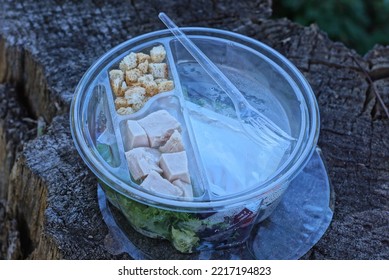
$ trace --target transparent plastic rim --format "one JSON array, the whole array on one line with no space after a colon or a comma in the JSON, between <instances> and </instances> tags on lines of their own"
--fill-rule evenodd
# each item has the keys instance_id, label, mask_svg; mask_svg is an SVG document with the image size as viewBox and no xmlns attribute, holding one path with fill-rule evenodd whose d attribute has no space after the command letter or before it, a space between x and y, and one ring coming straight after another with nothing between
<instances>
[{"instance_id":1,"label":"transparent plastic rim","mask_svg":"<svg viewBox=\"0 0 389 280\"><path fill-rule=\"evenodd\" d=\"M124 49L128 49L149 40L172 36L169 30L161 30L145 34L131 39L113 48L98 59L86 72L76 87L70 110L70 117L71 133L76 147L81 157L91 171L103 182L114 190L131 199L148 205L175 211L203 212L211 210L224 209L247 203L254 199L259 199L265 194L277 186L290 182L306 165L315 150L319 134L319 112L316 99L310 86L302 74L291 62L278 52L266 45L249 37L228 31L208 28L189 27L182 29L189 35L200 35L223 38L233 41L237 41L263 54L284 70L298 87L303 95L305 102L305 122L294 151L279 173L260 185L255 189L219 200L211 201L197 201L175 200L154 195L141 191L133 185L126 182L107 170L105 165L100 161L95 147L89 145L84 127L85 121L82 110L85 101L85 94L93 83L93 77L98 76L100 70L108 64Z\"/></svg>"}]
</instances>

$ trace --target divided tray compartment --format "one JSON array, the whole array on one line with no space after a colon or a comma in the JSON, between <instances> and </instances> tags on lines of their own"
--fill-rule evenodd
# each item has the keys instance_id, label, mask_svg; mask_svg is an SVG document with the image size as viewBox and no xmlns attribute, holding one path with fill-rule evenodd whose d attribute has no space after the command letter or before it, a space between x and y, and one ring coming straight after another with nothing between
<instances>
[{"instance_id":1,"label":"divided tray compartment","mask_svg":"<svg viewBox=\"0 0 389 280\"><path fill-rule=\"evenodd\" d=\"M156 42L146 43L140 47L132 48L125 51L122 55L118 57L103 70L96 86L104 97L102 97L102 103L107 121L107 127L106 132L97 140L96 144L101 144L104 140L109 142L103 143L115 147L117 158L114 162L119 166L110 166L113 172L136 187L139 187L137 182L131 176L125 155L125 153L129 151L126 127L127 120L138 120L143 118L153 112L160 110L165 110L179 122L182 130L181 133L188 160L188 166L194 195L193 200L197 200L202 201L210 198L210 194L206 187L208 183L203 181L206 180L202 166L198 164L199 156L196 142L185 107L182 105L184 101L181 92L181 87L170 51L169 44L165 43L170 41L165 39ZM163 45L167 53L166 60L169 75L168 79L173 80L175 86L172 90L156 94L147 101L142 108L134 113L126 115L121 115L116 112L114 101L115 97L110 84L108 72L113 69L117 69L120 60L125 56L131 52L138 52L149 53L153 46ZM163 196L163 195L153 192L152 195ZM110 137L103 137L106 133ZM116 143L112 143L116 138ZM171 199L175 198L166 196Z\"/></svg>"},{"instance_id":2,"label":"divided tray compartment","mask_svg":"<svg viewBox=\"0 0 389 280\"><path fill-rule=\"evenodd\" d=\"M198 137L197 141L201 164L204 168L206 173L207 190L212 200L216 200L248 193L267 180L271 174L253 174L251 178L245 173L245 169L262 164L269 166L271 170L276 171L281 165L283 156L265 158L259 151L260 147L248 137L241 136L246 134L240 121L237 117L233 102L228 97L194 59L177 39L173 38L169 43L171 60L174 62L173 73L180 85L182 95L192 129ZM281 71L277 66L271 63L270 59L237 41L232 41L227 38L198 35L194 32L190 37L193 42L212 60L258 110L265 114L286 132L290 134L290 129L283 120L287 119L284 107L277 103L272 96L275 90L282 96L282 103L290 102L290 93L293 89L288 85L270 85L265 74L258 73L258 69L265 69L269 67L274 67ZM256 196L257 201L264 200L255 212L257 215L256 224L268 217L278 204L290 181L287 181L276 186L265 195ZM237 157L228 158L231 168L223 169L225 159L215 160L209 156L212 152L222 158L222 155L233 151ZM251 147L244 150L252 152L245 154L239 149L239 145ZM207 131L202 123L209 124L216 131ZM276 154L284 153L284 150L273 147ZM266 106L271 102L275 110L269 111ZM259 94L251 94L253 86ZM235 137L239 143L230 140ZM253 157L253 153L257 151L257 155ZM238 173L234 178L233 173ZM208 132L207 136L201 136ZM220 186L225 186L222 190Z\"/></svg>"}]
</instances>

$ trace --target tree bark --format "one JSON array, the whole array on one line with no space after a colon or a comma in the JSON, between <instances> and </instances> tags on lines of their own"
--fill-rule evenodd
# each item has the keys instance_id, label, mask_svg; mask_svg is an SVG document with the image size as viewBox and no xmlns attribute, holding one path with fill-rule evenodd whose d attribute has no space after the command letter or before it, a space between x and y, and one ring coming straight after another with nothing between
<instances>
[{"instance_id":1,"label":"tree bark","mask_svg":"<svg viewBox=\"0 0 389 280\"><path fill-rule=\"evenodd\" d=\"M278 50L295 64L311 84L318 101L321 115L321 130L319 145L323 152L336 196L333 222L323 238L305 255L304 259L389 259L389 253L389 136L388 121L383 104L389 105L389 47L377 46L363 57L340 43L332 41L316 26L303 27L285 19L271 19L271 1L172 1L80 1L20 1L0 0L0 67L0 230L0 259L128 259L128 254L113 255L105 246L108 229L101 216L97 202L96 179L83 163L74 146L70 133L68 112L74 89L84 73L95 60L108 50L126 39L148 32L164 28L157 18L158 11L165 11L182 26L201 26L231 30L259 40Z\"/></svg>"}]
</instances>

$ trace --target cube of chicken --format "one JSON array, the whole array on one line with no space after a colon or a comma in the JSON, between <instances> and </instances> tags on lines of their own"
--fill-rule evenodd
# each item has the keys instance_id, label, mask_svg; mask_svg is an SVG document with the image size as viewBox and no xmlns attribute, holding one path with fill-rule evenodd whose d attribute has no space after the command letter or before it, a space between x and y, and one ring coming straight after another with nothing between
<instances>
[{"instance_id":1,"label":"cube of chicken","mask_svg":"<svg viewBox=\"0 0 389 280\"><path fill-rule=\"evenodd\" d=\"M158 147L164 144L168 140L175 130L181 131L181 127L179 122L165 110L160 110L150 114L142 119L138 120L138 122L146 132L151 147Z\"/></svg>"},{"instance_id":2,"label":"cube of chicken","mask_svg":"<svg viewBox=\"0 0 389 280\"><path fill-rule=\"evenodd\" d=\"M149 147L149 143L147 135L143 128L139 125L137 121L132 120L128 120L126 123L126 132L128 149L132 149L138 147Z\"/></svg>"},{"instance_id":3,"label":"cube of chicken","mask_svg":"<svg viewBox=\"0 0 389 280\"><path fill-rule=\"evenodd\" d=\"M184 146L182 142L182 137L180 133L176 130L175 129L173 133L164 145L159 147L160 152L165 153L179 152L184 151Z\"/></svg>"},{"instance_id":4,"label":"cube of chicken","mask_svg":"<svg viewBox=\"0 0 389 280\"><path fill-rule=\"evenodd\" d=\"M142 183L141 186L147 190L160 194L171 195L177 197L182 197L183 195L183 191L178 187L174 185L167 180L163 178L160 174L152 170Z\"/></svg>"},{"instance_id":5,"label":"cube of chicken","mask_svg":"<svg viewBox=\"0 0 389 280\"><path fill-rule=\"evenodd\" d=\"M162 173L162 169L158 166L158 162L160 157L160 152L156 149L145 147L139 147L131 150L125 153L130 172L132 176L135 180L139 180L144 178L153 171L160 173Z\"/></svg>"},{"instance_id":6,"label":"cube of chicken","mask_svg":"<svg viewBox=\"0 0 389 280\"><path fill-rule=\"evenodd\" d=\"M182 181L178 179L172 182L172 183L183 191L183 197L190 199L194 198L193 197L193 190L192 185Z\"/></svg>"},{"instance_id":7,"label":"cube of chicken","mask_svg":"<svg viewBox=\"0 0 389 280\"><path fill-rule=\"evenodd\" d=\"M183 152L171 153L166 153L162 154L159 162L161 169L162 167L164 177L171 181L171 182L179 179L187 183L190 183L190 178L188 168L188 162L186 152L182 151Z\"/></svg>"}]
</instances>

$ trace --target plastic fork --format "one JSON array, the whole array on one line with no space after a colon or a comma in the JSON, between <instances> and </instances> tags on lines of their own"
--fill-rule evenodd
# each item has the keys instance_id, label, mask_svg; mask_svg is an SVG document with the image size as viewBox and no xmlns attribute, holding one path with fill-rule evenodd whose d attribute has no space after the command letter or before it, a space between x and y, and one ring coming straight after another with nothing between
<instances>
[{"instance_id":1,"label":"plastic fork","mask_svg":"<svg viewBox=\"0 0 389 280\"><path fill-rule=\"evenodd\" d=\"M250 135L252 139L262 144L265 142L269 144L290 145L291 141L296 140L280 128L273 122L253 107L236 87L223 73L196 45L192 40L188 38L185 34L165 13L162 12L158 15L161 20L185 48L202 67L205 71L219 86L229 97L233 102L237 116L246 132Z\"/></svg>"}]
</instances>

